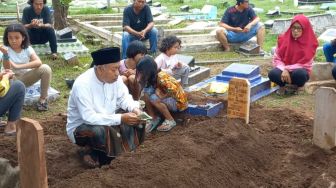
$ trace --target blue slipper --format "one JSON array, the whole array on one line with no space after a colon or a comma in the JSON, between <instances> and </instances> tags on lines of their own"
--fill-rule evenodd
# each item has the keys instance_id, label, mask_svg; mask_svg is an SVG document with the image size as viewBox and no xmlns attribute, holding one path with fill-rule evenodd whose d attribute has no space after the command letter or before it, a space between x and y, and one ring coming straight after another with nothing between
<instances>
[{"instance_id":1,"label":"blue slipper","mask_svg":"<svg viewBox=\"0 0 336 188\"><path fill-rule=\"evenodd\" d=\"M159 117L157 117L157 118L151 121L147 124L146 125L146 132L149 133L156 129L160 123L161 122L161 118Z\"/></svg>"}]
</instances>

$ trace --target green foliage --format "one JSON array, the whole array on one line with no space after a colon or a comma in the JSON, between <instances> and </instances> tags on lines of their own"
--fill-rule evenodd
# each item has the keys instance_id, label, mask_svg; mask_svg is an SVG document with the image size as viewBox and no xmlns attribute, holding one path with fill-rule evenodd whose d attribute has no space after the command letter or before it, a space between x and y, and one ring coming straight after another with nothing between
<instances>
[{"instance_id":1,"label":"green foliage","mask_svg":"<svg viewBox=\"0 0 336 188\"><path fill-rule=\"evenodd\" d=\"M69 6L69 4L70 4L72 0L60 0L60 3L64 6Z\"/></svg>"}]
</instances>

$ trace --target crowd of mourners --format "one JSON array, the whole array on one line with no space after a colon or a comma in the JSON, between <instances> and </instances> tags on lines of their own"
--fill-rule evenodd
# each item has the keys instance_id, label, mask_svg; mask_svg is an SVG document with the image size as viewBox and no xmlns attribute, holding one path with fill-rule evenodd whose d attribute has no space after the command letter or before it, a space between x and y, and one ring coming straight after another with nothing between
<instances>
[{"instance_id":1,"label":"crowd of mourners","mask_svg":"<svg viewBox=\"0 0 336 188\"><path fill-rule=\"evenodd\" d=\"M92 59L91 67L75 79L68 101L66 133L72 142L83 148L79 153L86 165L93 168L108 164L117 156L124 151L134 151L136 147L144 141L145 134L154 131L168 132L177 125L172 114L186 110L188 106L187 94L184 89L188 86L189 66L179 60L177 55L181 47L181 40L175 36L167 36L162 39L158 48L158 32L154 25L153 18L150 9L145 0L134 0L132 4L124 8L122 27L123 25L122 46L99 49L91 53ZM3 36L3 44L0 48L2 58L0 78L0 116L8 116L4 131L4 135L11 136L16 135L16 123L20 118L27 88L40 80L40 96L36 104L36 110L41 111L49 110L48 97L48 92L52 75L52 70L47 64L43 64L31 45L49 42L52 60L58 58L56 37L51 20L50 10L46 5L46 0L28 0L30 5L23 10L22 23L12 24L6 27ZM309 19L301 14L293 17L290 27L283 34L279 35L274 55L272 61L274 67L268 74L270 80L279 86L278 95L285 95L302 88L309 79L318 43ZM259 18L249 4L248 0L237 0L236 4L226 10L220 22L215 35L225 51L230 51L230 43L244 43L256 35L261 54L265 33L265 29ZM327 62L336 63L336 39L323 45L323 49ZM150 44L149 51L144 44L143 40L149 40ZM336 65L331 73L336 80ZM142 119L143 115L151 117L146 120ZM144 105L140 105L139 101L143 101ZM157 51L161 53L156 56Z\"/></svg>"}]
</instances>

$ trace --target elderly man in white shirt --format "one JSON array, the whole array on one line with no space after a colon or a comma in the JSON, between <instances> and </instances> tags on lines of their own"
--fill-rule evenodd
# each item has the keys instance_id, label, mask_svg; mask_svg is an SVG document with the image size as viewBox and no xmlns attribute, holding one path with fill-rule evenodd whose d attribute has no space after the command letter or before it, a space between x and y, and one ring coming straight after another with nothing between
<instances>
[{"instance_id":1,"label":"elderly man in white shirt","mask_svg":"<svg viewBox=\"0 0 336 188\"><path fill-rule=\"evenodd\" d=\"M140 123L138 116L141 112L138 102L133 100L126 86L119 75L120 49L116 47L101 49L91 53L94 67L89 69L78 77L73 85L68 104L68 116L66 129L68 136L72 142L80 146L86 147L86 151L81 153L85 164L92 168L101 166L110 163L112 159L118 155L124 150L134 151L138 144L144 141L144 128ZM117 113L121 109L128 112L125 113Z\"/></svg>"}]
</instances>

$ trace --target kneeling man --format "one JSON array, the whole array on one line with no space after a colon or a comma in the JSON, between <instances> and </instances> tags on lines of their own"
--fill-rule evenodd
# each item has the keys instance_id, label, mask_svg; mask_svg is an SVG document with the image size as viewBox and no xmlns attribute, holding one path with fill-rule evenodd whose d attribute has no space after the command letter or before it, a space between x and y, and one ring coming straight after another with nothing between
<instances>
[{"instance_id":1,"label":"kneeling man","mask_svg":"<svg viewBox=\"0 0 336 188\"><path fill-rule=\"evenodd\" d=\"M70 140L80 146L86 147L87 151L82 152L84 163L90 167L96 167L110 163L112 159L118 155L124 150L133 151L144 139L144 128L140 123L138 116L141 112L139 108L139 103L133 100L127 88L119 74L120 48L113 47L101 49L92 53L93 63L94 67L91 68L78 77L74 84L69 98L68 107L68 116L66 130ZM127 113L117 113L122 110Z\"/></svg>"}]
</instances>

